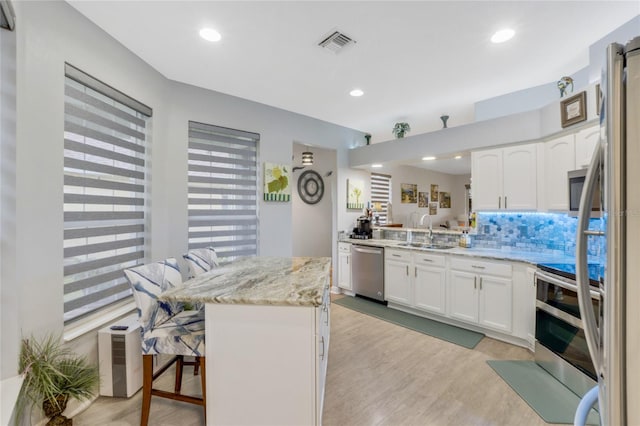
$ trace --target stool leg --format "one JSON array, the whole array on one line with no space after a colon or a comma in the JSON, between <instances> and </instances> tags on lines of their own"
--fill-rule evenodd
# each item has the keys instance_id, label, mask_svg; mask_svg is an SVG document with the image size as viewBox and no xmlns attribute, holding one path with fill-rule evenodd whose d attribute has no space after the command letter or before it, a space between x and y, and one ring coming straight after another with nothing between
<instances>
[{"instance_id":1,"label":"stool leg","mask_svg":"<svg viewBox=\"0 0 640 426\"><path fill-rule=\"evenodd\" d=\"M201 383L202 391L203 405L205 420L206 425L206 407L207 403L206 394L206 356L202 356L197 358L196 357L197 363L200 367Z\"/></svg>"},{"instance_id":2,"label":"stool leg","mask_svg":"<svg viewBox=\"0 0 640 426\"><path fill-rule=\"evenodd\" d=\"M150 408L151 396L152 385L153 379L153 355L143 355L143 396L141 418L140 426L147 426L148 424Z\"/></svg>"},{"instance_id":3,"label":"stool leg","mask_svg":"<svg viewBox=\"0 0 640 426\"><path fill-rule=\"evenodd\" d=\"M181 388L183 370L184 362L182 354L177 356L175 383L174 390L176 394L180 394Z\"/></svg>"},{"instance_id":4,"label":"stool leg","mask_svg":"<svg viewBox=\"0 0 640 426\"><path fill-rule=\"evenodd\" d=\"M194 365L194 375L198 375L199 371L199 366L198 357L196 357Z\"/></svg>"}]
</instances>

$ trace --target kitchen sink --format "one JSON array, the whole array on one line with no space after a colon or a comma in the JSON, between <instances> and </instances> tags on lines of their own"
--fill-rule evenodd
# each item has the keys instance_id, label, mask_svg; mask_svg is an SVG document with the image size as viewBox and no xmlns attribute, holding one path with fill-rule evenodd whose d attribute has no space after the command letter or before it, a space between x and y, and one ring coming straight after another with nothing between
<instances>
[{"instance_id":1,"label":"kitchen sink","mask_svg":"<svg viewBox=\"0 0 640 426\"><path fill-rule=\"evenodd\" d=\"M422 243L414 242L408 243L410 242L402 242L404 243L399 243L398 246L404 247L408 247L420 249L431 249L444 250L454 248L450 246L449 246L434 244Z\"/></svg>"}]
</instances>

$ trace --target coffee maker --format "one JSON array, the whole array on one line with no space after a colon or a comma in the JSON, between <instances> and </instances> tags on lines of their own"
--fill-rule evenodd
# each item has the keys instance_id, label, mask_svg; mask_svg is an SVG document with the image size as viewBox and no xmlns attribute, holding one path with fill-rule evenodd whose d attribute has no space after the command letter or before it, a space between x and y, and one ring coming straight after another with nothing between
<instances>
[{"instance_id":1,"label":"coffee maker","mask_svg":"<svg viewBox=\"0 0 640 426\"><path fill-rule=\"evenodd\" d=\"M362 216L357 219L356 226L353 231L351 238L358 239L372 239L372 234L371 221L369 217L365 216Z\"/></svg>"}]
</instances>

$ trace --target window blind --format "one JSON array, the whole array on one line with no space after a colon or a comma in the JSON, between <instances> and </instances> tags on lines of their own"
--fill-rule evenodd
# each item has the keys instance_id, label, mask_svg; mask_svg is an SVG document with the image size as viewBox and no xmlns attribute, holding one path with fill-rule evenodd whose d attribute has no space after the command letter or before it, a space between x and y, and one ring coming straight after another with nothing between
<instances>
[{"instance_id":1,"label":"window blind","mask_svg":"<svg viewBox=\"0 0 640 426\"><path fill-rule=\"evenodd\" d=\"M146 126L152 110L66 63L65 74L64 173L64 316L65 323L95 311L129 296L131 291L123 273L124 269L144 263L145 231Z\"/></svg>"},{"instance_id":2,"label":"window blind","mask_svg":"<svg viewBox=\"0 0 640 426\"><path fill-rule=\"evenodd\" d=\"M371 194L372 208L377 201L381 206L381 211L378 212L374 211L374 215L379 215L379 220L381 224L387 224L388 204L390 200L391 192L391 177L392 176L378 173L371 173Z\"/></svg>"},{"instance_id":3,"label":"window blind","mask_svg":"<svg viewBox=\"0 0 640 426\"><path fill-rule=\"evenodd\" d=\"M188 206L189 226L188 237L190 249L212 246L220 259L232 260L238 257L256 255L258 242L257 227L257 191L257 153L259 134L194 122L189 122L188 165Z\"/></svg>"}]
</instances>

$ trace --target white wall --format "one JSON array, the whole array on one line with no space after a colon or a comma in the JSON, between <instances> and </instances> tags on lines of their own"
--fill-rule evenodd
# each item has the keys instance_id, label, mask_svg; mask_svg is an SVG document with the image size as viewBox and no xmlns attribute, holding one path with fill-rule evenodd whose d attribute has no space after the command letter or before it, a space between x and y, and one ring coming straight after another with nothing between
<instances>
[{"instance_id":1,"label":"white wall","mask_svg":"<svg viewBox=\"0 0 640 426\"><path fill-rule=\"evenodd\" d=\"M418 212L418 219L428 212L428 208L419 208L417 203L401 203L401 184L418 184L418 192L425 192L429 193L431 184L436 184L440 192L449 192L451 196L451 208L442 208L438 206L437 215L431 217L434 229L447 220L454 219L459 215L464 213L464 203L465 189L464 184L470 182L470 175L459 176L446 174L420 168L408 166L398 166L393 168L381 169L381 173L391 174L392 178L392 207L394 223L402 223L404 227L411 227L410 220L411 213ZM423 223L428 226L428 218Z\"/></svg>"},{"instance_id":2,"label":"white wall","mask_svg":"<svg viewBox=\"0 0 640 426\"><path fill-rule=\"evenodd\" d=\"M260 104L168 80L62 1L15 2L17 20L17 145L15 156L16 221L7 232L16 236L15 244L2 250L3 259L15 259L15 276L7 278L3 267L2 306L13 300L17 310L13 324L24 336L34 332L63 331L63 315L63 186L64 63L68 62L151 107L153 112L150 140L150 239L146 260L153 260L179 255L187 249L187 122L191 120L255 132L261 134L259 162L291 163L292 141L298 141L335 150L337 166L333 174L339 182L352 173L347 168L347 148L364 138L360 132ZM292 252L292 203L264 203L259 204L260 241L259 254L269 256L290 256ZM11 359L10 366L2 371L15 371L16 336L10 336L7 342L3 331L2 356ZM352 219L343 211L338 211L332 219L332 242L336 241L336 230ZM83 352L95 353L96 335L75 345ZM337 188L338 197L345 197L343 189Z\"/></svg>"},{"instance_id":3,"label":"white wall","mask_svg":"<svg viewBox=\"0 0 640 426\"><path fill-rule=\"evenodd\" d=\"M291 176L292 200L292 255L297 256L332 256L332 235L334 230L333 213L337 208L336 199L337 194L336 175L336 151L294 143L293 148L293 158L292 167L301 167L301 155L303 151L312 151L314 159L314 164L293 172ZM324 196L315 204L306 204L300 197L297 190L298 178L308 170L313 170L321 176L324 184ZM332 172L330 176L325 176L330 172Z\"/></svg>"}]
</instances>

